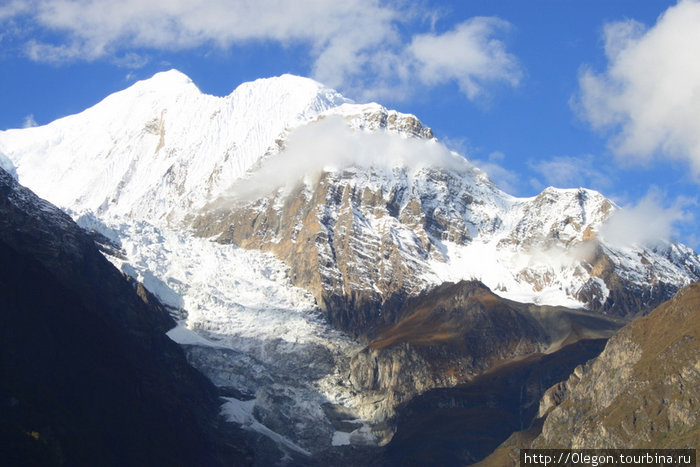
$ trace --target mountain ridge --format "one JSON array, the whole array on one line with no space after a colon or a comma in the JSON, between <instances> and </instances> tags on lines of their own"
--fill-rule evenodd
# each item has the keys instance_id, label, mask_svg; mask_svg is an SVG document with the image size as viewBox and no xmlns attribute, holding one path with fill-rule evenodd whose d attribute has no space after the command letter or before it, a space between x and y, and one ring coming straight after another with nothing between
<instances>
[{"instance_id":1,"label":"mountain ridge","mask_svg":"<svg viewBox=\"0 0 700 467\"><path fill-rule=\"evenodd\" d=\"M389 217L398 208L411 225L397 217L401 234L420 237L421 247L444 251L441 258L415 272L433 277L428 284L477 278L509 298L552 305L585 306L601 312L631 313L639 307L649 311L680 286L700 277L700 260L693 251L677 243L612 247L599 235L602 224L620 208L593 190L548 188L532 198L515 198L499 190L482 171L442 146L415 116L394 112L376 104L355 104L311 79L287 75L241 84L228 96L219 98L201 93L187 76L173 69L137 83L80 114L64 118L43 127L0 132L0 153L9 158L22 182L77 216L92 213L112 224L126 217L151 222L163 227L180 229L194 221L199 235L220 235L225 230L214 207L232 205L232 190L255 185L254 200L266 199L272 209L285 199L269 181L275 180L300 194L324 191L308 179L310 169L337 183L352 184L352 191L371 190L376 202L387 203ZM241 206L236 217L259 216L260 205ZM478 267L455 267L468 256L482 258ZM359 161L357 176L335 176ZM656 283L658 292L647 293L634 284ZM83 137L83 127L96 128L88 143ZM432 179L417 167L438 167ZM452 206L448 211L428 198L440 198ZM271 222L280 215L270 211L261 215ZM259 231L259 237L275 239L275 232ZM465 199L458 202L446 200L444 193ZM413 199L407 210L396 201ZM316 196L318 206L336 209ZM374 226L369 228L372 237L382 238ZM421 258L410 252L411 262Z\"/></svg>"}]
</instances>

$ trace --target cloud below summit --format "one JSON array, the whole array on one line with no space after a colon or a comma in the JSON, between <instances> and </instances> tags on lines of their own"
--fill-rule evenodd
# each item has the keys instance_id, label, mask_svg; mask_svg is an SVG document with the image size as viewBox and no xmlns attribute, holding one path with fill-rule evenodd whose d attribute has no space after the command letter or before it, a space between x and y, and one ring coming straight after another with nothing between
<instances>
[{"instance_id":1,"label":"cloud below summit","mask_svg":"<svg viewBox=\"0 0 700 467\"><path fill-rule=\"evenodd\" d=\"M450 151L438 141L415 138L407 138L384 131L372 132L351 129L341 116L330 116L294 130L289 136L284 149L263 162L260 168L255 171L250 178L236 182L229 195L241 199L252 199L266 196L279 188L290 190L303 180L313 181L324 172L338 172L350 168L370 168L383 173L389 178L393 177L392 173L394 168L406 168L413 174L422 169L431 167L445 168L457 171L472 172L474 167L462 157Z\"/></svg>"},{"instance_id":2,"label":"cloud below summit","mask_svg":"<svg viewBox=\"0 0 700 467\"><path fill-rule=\"evenodd\" d=\"M644 198L637 203L614 212L601 228L601 235L608 243L616 247L625 247L634 245L647 246L653 246L664 241L670 241L675 234L674 225L682 221L687 221L691 215L684 209L690 204L694 204L696 200L679 199L671 206L665 207L658 190L651 190Z\"/></svg>"}]
</instances>

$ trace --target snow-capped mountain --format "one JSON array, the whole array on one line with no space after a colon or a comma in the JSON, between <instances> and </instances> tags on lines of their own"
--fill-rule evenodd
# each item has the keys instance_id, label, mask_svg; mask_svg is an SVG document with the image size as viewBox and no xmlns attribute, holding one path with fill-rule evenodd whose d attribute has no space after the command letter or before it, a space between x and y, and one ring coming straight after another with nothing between
<instances>
[{"instance_id":1,"label":"snow-capped mountain","mask_svg":"<svg viewBox=\"0 0 700 467\"><path fill-rule=\"evenodd\" d=\"M242 85L228 97L220 98L201 93L190 79L173 69L137 83L126 90L111 95L95 106L79 114L63 118L42 127L3 132L2 153L15 163L24 185L34 187L39 195L52 200L61 206L100 214L145 218L158 221L171 218L178 219L198 208L214 194L220 193L249 170L286 130L314 118L322 111L347 101L338 94L312 81L289 75Z\"/></svg>"},{"instance_id":2,"label":"snow-capped mountain","mask_svg":"<svg viewBox=\"0 0 700 467\"><path fill-rule=\"evenodd\" d=\"M377 283L413 278L409 292L450 280L478 278L507 298L631 313L612 292L618 282L658 285L665 296L647 296L643 307L648 310L670 294L664 287L677 288L699 277L698 256L681 245L610 247L597 236L600 226L618 207L598 193L588 190L561 190L549 188L535 198L513 198L492 185L486 175L433 140L432 133L413 116L386 110L377 104L357 105L313 80L289 75L243 84L227 97L203 95L186 75L172 69L112 95L90 109L37 128L1 132L0 153L12 162L21 182L49 200L78 214L90 213L101 219L135 219L178 230L195 218L198 233L210 236L229 228L222 238L268 250L279 249L279 232L263 232L276 217L290 241L302 224L284 219L283 205L293 189L296 196L310 197L312 203L292 214L317 210L307 221L320 223L327 237L311 255L332 256L339 243L334 225L343 223L342 208L353 216L345 220L348 241L360 241L366 250L361 256L373 264L381 245L396 247L409 274L391 274L387 268L357 268L364 281L343 274L329 263L324 269L332 293L352 284L387 296L403 287L385 288ZM237 218L255 216L258 232L235 225ZM221 212L228 210L233 224L223 225Z\"/></svg>"},{"instance_id":3,"label":"snow-capped mountain","mask_svg":"<svg viewBox=\"0 0 700 467\"><path fill-rule=\"evenodd\" d=\"M235 389L224 411L229 418L272 439L285 451L303 455L324 445L377 442L366 421L378 422L375 400L352 387L349 377L350 359L364 347L354 338L366 339L394 318L390 311L405 300L447 282L478 279L503 297L523 302L577 307L623 315L647 312L682 286L700 279L700 257L680 243L618 246L605 241L600 228L619 207L599 193L584 189L547 189L534 198L516 198L502 191L463 157L446 149L416 117L373 104L356 104L313 80L289 75L242 84L227 97L206 96L182 73L172 70L137 83L82 112L40 127L0 132L0 164L38 194L68 211L84 228L97 231L111 242L109 259L123 271L141 281L179 317L180 325L168 334L187 348L190 359L219 386ZM339 431L327 407L344 407L356 419L351 431Z\"/></svg>"}]
</instances>

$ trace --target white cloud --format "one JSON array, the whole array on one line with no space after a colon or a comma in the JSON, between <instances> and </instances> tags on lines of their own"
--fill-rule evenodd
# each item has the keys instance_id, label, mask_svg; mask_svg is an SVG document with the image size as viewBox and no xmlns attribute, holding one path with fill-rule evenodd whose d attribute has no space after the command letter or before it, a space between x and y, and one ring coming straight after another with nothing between
<instances>
[{"instance_id":1,"label":"white cloud","mask_svg":"<svg viewBox=\"0 0 700 467\"><path fill-rule=\"evenodd\" d=\"M29 114L24 119L22 127L25 128L29 128L38 126L33 114Z\"/></svg>"},{"instance_id":2,"label":"white cloud","mask_svg":"<svg viewBox=\"0 0 700 467\"><path fill-rule=\"evenodd\" d=\"M80 45L74 42L69 45L62 44L60 45L41 43L34 40L31 40L26 43L25 50L31 60L50 63L58 63L80 59L92 59L97 57Z\"/></svg>"},{"instance_id":3,"label":"white cloud","mask_svg":"<svg viewBox=\"0 0 700 467\"><path fill-rule=\"evenodd\" d=\"M473 18L442 34L422 34L407 39L400 34L400 27L417 18L410 4L383 3L378 0L259 0L254 2L237 0L25 0L0 10L0 20L21 14L38 29L60 33L56 42L28 41L25 52L35 61L58 62L107 58L139 67L146 58L135 56L135 50L186 50L201 46L230 47L256 41L274 41L284 45L297 44L308 45L313 63L311 71L315 78L330 86L353 92L365 91L361 97L389 96L399 98L414 92L416 84L433 86L455 80L468 98L477 98L493 82L517 85L520 75L519 67L514 57L506 52L505 44L496 37L508 27L508 23L496 18ZM430 19L432 12L423 12L420 16Z\"/></svg>"},{"instance_id":4,"label":"white cloud","mask_svg":"<svg viewBox=\"0 0 700 467\"><path fill-rule=\"evenodd\" d=\"M0 6L0 20L11 18L20 14L24 14L30 10L31 6L29 3L23 0L12 0Z\"/></svg>"},{"instance_id":5,"label":"white cloud","mask_svg":"<svg viewBox=\"0 0 700 467\"><path fill-rule=\"evenodd\" d=\"M693 249L697 252L700 247L700 235L692 233L685 236L683 240L685 244Z\"/></svg>"},{"instance_id":6,"label":"white cloud","mask_svg":"<svg viewBox=\"0 0 700 467\"><path fill-rule=\"evenodd\" d=\"M601 228L600 234L603 239L614 246L623 247L632 245L653 246L661 242L670 240L675 234L674 225L681 221L691 221L692 215L684 209L689 204L694 201L683 198L679 198L672 206L665 207L660 193L656 190L651 190L644 198L637 203L614 212Z\"/></svg>"},{"instance_id":7,"label":"white cloud","mask_svg":"<svg viewBox=\"0 0 700 467\"><path fill-rule=\"evenodd\" d=\"M598 189L605 188L612 184L608 176L598 169L598 165L593 155L584 155L582 156L556 156L548 160L530 161L528 165L543 178L546 184L562 188L574 188L586 186L593 186ZM544 188L538 180L535 187L539 189Z\"/></svg>"},{"instance_id":8,"label":"white cloud","mask_svg":"<svg viewBox=\"0 0 700 467\"><path fill-rule=\"evenodd\" d=\"M420 78L425 84L439 84L455 80L464 94L473 99L483 92L483 83L502 81L513 86L517 86L522 74L516 58L507 52L504 42L494 37L496 33L509 28L510 24L497 18L489 17L476 17L457 25L454 29L440 35L432 34L415 35L407 51L417 62L417 71Z\"/></svg>"},{"instance_id":9,"label":"white cloud","mask_svg":"<svg viewBox=\"0 0 700 467\"><path fill-rule=\"evenodd\" d=\"M337 171L352 167L374 168L379 171L385 171L390 178L393 168L407 168L412 171L430 167L441 167L461 171L475 170L464 158L450 151L438 141L404 137L386 132L367 132L351 129L341 117L331 116L294 130L289 136L284 151L266 160L251 178L236 183L232 189L232 196L245 198L260 197L282 187L291 188L304 179L312 180L323 172Z\"/></svg>"},{"instance_id":10,"label":"white cloud","mask_svg":"<svg viewBox=\"0 0 700 467\"><path fill-rule=\"evenodd\" d=\"M584 117L597 129L612 131L611 148L620 160L635 163L645 163L658 155L688 161L696 177L700 177L700 2L696 0L681 0L678 4L668 9L649 30L638 23L630 20L608 24L604 30L605 50L609 65L603 73L597 73L588 68L584 68L579 78L580 93L575 102Z\"/></svg>"}]
</instances>

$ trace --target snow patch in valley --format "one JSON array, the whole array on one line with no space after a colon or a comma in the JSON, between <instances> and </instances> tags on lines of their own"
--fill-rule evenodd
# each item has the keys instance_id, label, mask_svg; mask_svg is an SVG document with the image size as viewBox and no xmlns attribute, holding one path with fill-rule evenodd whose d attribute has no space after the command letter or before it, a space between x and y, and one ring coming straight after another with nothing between
<instances>
[{"instance_id":1,"label":"snow patch in valley","mask_svg":"<svg viewBox=\"0 0 700 467\"><path fill-rule=\"evenodd\" d=\"M169 338L180 345L195 345L209 347L223 348L224 346L212 341L206 339L192 330L187 328L184 324L181 323L166 333Z\"/></svg>"},{"instance_id":2,"label":"snow patch in valley","mask_svg":"<svg viewBox=\"0 0 700 467\"><path fill-rule=\"evenodd\" d=\"M243 401L230 397L225 397L226 402L221 407L221 413L227 421L239 424L245 429L257 432L271 439L277 443L280 448L287 448L307 456L311 456L311 452L299 446L287 438L270 429L255 419L253 412L256 400Z\"/></svg>"},{"instance_id":3,"label":"snow patch in valley","mask_svg":"<svg viewBox=\"0 0 700 467\"><path fill-rule=\"evenodd\" d=\"M354 444L355 445L372 445L376 444L376 440L369 426L365 422L359 427L351 432L335 431L331 442L332 446L341 446Z\"/></svg>"}]
</instances>

